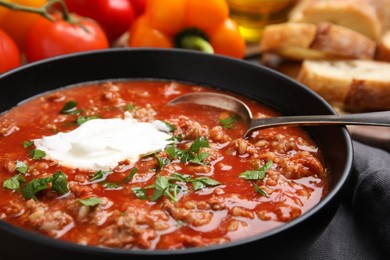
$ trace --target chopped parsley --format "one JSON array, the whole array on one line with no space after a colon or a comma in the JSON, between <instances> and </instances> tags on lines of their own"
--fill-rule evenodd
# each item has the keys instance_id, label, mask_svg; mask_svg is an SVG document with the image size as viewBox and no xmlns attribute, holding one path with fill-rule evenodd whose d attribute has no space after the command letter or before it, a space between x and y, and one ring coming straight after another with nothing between
<instances>
[{"instance_id":1,"label":"chopped parsley","mask_svg":"<svg viewBox=\"0 0 390 260\"><path fill-rule=\"evenodd\" d=\"M98 116L78 116L77 121L76 119L76 124L79 125L80 125L86 122L94 119L98 119L100 117Z\"/></svg>"},{"instance_id":2,"label":"chopped parsley","mask_svg":"<svg viewBox=\"0 0 390 260\"><path fill-rule=\"evenodd\" d=\"M270 160L259 169L257 170L248 170L240 174L239 177L246 180L257 180L264 179L265 175L266 175L266 171L270 169L273 163L272 160Z\"/></svg>"},{"instance_id":3,"label":"chopped parsley","mask_svg":"<svg viewBox=\"0 0 390 260\"><path fill-rule=\"evenodd\" d=\"M56 191L60 193L60 194L64 194L68 192L69 191L68 187L67 176L61 171L57 171L53 176L51 181L52 183L52 191Z\"/></svg>"},{"instance_id":4,"label":"chopped parsley","mask_svg":"<svg viewBox=\"0 0 390 260\"><path fill-rule=\"evenodd\" d=\"M2 187L5 188L12 190L16 190L19 189L20 185L21 182L25 182L25 180L23 176L24 175L20 173L4 181Z\"/></svg>"},{"instance_id":5,"label":"chopped parsley","mask_svg":"<svg viewBox=\"0 0 390 260\"><path fill-rule=\"evenodd\" d=\"M37 149L32 149L34 150L30 150L29 153L34 160L38 160L41 159L46 156L46 153L44 151Z\"/></svg>"},{"instance_id":6,"label":"chopped parsley","mask_svg":"<svg viewBox=\"0 0 390 260\"><path fill-rule=\"evenodd\" d=\"M174 146L170 146L165 149L165 151L171 158L175 159L179 159L181 163L184 163L189 162L195 164L202 164L200 165L206 164L205 159L210 156L210 154L206 152L204 152L200 153L200 149L210 147L208 141L206 137L199 137L194 140L194 141L188 149L189 150L183 150L178 148Z\"/></svg>"},{"instance_id":7,"label":"chopped parsley","mask_svg":"<svg viewBox=\"0 0 390 260\"><path fill-rule=\"evenodd\" d=\"M268 197L269 195L262 189L256 184L255 183L253 184L254 188L255 191L263 196L264 196Z\"/></svg>"},{"instance_id":8,"label":"chopped parsley","mask_svg":"<svg viewBox=\"0 0 390 260\"><path fill-rule=\"evenodd\" d=\"M63 107L60 111L61 114L71 114L75 112L76 111L77 103L78 102L72 101L67 101L69 102L65 103Z\"/></svg>"},{"instance_id":9,"label":"chopped parsley","mask_svg":"<svg viewBox=\"0 0 390 260\"><path fill-rule=\"evenodd\" d=\"M100 170L96 172L95 173L90 179L90 181L101 180L99 179L104 180L104 178L107 173L108 172L105 172L101 170Z\"/></svg>"},{"instance_id":10,"label":"chopped parsley","mask_svg":"<svg viewBox=\"0 0 390 260\"><path fill-rule=\"evenodd\" d=\"M16 161L16 170L20 173L24 174L28 171L28 167L25 163L20 161Z\"/></svg>"},{"instance_id":11,"label":"chopped parsley","mask_svg":"<svg viewBox=\"0 0 390 260\"><path fill-rule=\"evenodd\" d=\"M219 121L223 128L230 129L234 128L235 124L238 120L239 119L238 115L233 115L228 117L227 117L219 120Z\"/></svg>"},{"instance_id":12,"label":"chopped parsley","mask_svg":"<svg viewBox=\"0 0 390 260\"><path fill-rule=\"evenodd\" d=\"M141 199L147 200L148 198L146 192L149 189L153 189L153 193L150 199L151 201L155 201L164 196L170 199L175 202L179 201L178 200L178 196L179 192L183 191L187 191L186 183L191 183L194 191L197 191L206 187L211 187L221 185L221 183L211 178L207 177L202 177L192 178L192 176L175 172L170 177L158 175L154 184L142 188L140 187L133 188L133 192L135 196Z\"/></svg>"},{"instance_id":13,"label":"chopped parsley","mask_svg":"<svg viewBox=\"0 0 390 260\"><path fill-rule=\"evenodd\" d=\"M25 199L37 199L35 195L40 191L44 190L48 188L49 188L48 183L50 183L52 179L51 177L48 177L44 178L37 178L30 181L22 190L22 194Z\"/></svg>"},{"instance_id":14,"label":"chopped parsley","mask_svg":"<svg viewBox=\"0 0 390 260\"><path fill-rule=\"evenodd\" d=\"M82 199L78 199L77 201L84 206L94 207L95 206L96 206L103 202L102 201L100 198L96 197L88 197L90 198Z\"/></svg>"},{"instance_id":15,"label":"chopped parsley","mask_svg":"<svg viewBox=\"0 0 390 260\"><path fill-rule=\"evenodd\" d=\"M33 142L29 140L26 140L25 142L24 140L22 144L23 148L28 148L32 146L33 144Z\"/></svg>"}]
</instances>

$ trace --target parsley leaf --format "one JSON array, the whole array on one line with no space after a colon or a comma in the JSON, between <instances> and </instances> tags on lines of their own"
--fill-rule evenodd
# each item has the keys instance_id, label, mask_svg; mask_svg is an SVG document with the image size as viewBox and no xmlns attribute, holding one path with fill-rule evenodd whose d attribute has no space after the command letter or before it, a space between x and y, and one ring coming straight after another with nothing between
<instances>
[{"instance_id":1,"label":"parsley leaf","mask_svg":"<svg viewBox=\"0 0 390 260\"><path fill-rule=\"evenodd\" d=\"M39 192L48 188L48 186L47 184L53 179L50 177L46 177L48 178L37 178L32 180L23 188L22 193L23 197L27 199L36 199L36 198L35 194Z\"/></svg>"},{"instance_id":2,"label":"parsley leaf","mask_svg":"<svg viewBox=\"0 0 390 260\"><path fill-rule=\"evenodd\" d=\"M98 180L102 179L102 181L105 175L107 173L101 170L100 170L96 172L95 173L90 180L91 181Z\"/></svg>"},{"instance_id":3,"label":"parsley leaf","mask_svg":"<svg viewBox=\"0 0 390 260\"><path fill-rule=\"evenodd\" d=\"M125 110L130 111L134 110L136 107L135 105L131 104L127 104L124 108Z\"/></svg>"},{"instance_id":4,"label":"parsley leaf","mask_svg":"<svg viewBox=\"0 0 390 260\"><path fill-rule=\"evenodd\" d=\"M146 189L144 188L136 187L132 189L132 190L136 197L141 199L146 200L148 199L146 195Z\"/></svg>"},{"instance_id":5,"label":"parsley leaf","mask_svg":"<svg viewBox=\"0 0 390 260\"><path fill-rule=\"evenodd\" d=\"M238 117L237 115L233 115L228 117L227 117L219 120L219 121L223 128L230 129L232 129L237 121L238 121Z\"/></svg>"},{"instance_id":6,"label":"parsley leaf","mask_svg":"<svg viewBox=\"0 0 390 260\"><path fill-rule=\"evenodd\" d=\"M90 198L82 199L78 199L77 201L82 204L82 205L87 206L93 207L98 205L103 201L99 198L97 197L88 197Z\"/></svg>"},{"instance_id":7,"label":"parsley leaf","mask_svg":"<svg viewBox=\"0 0 390 260\"><path fill-rule=\"evenodd\" d=\"M25 163L20 161L16 161L16 170L20 173L25 174L27 172L28 168L28 167Z\"/></svg>"},{"instance_id":8,"label":"parsley leaf","mask_svg":"<svg viewBox=\"0 0 390 260\"><path fill-rule=\"evenodd\" d=\"M76 124L79 125L80 125L90 120L97 119L100 117L98 116L78 116L77 121L76 119Z\"/></svg>"},{"instance_id":9,"label":"parsley leaf","mask_svg":"<svg viewBox=\"0 0 390 260\"><path fill-rule=\"evenodd\" d=\"M32 149L34 150L30 150L29 153L32 157L34 160L38 160L46 156L46 153L44 151L37 149Z\"/></svg>"},{"instance_id":10,"label":"parsley leaf","mask_svg":"<svg viewBox=\"0 0 390 260\"><path fill-rule=\"evenodd\" d=\"M172 146L168 146L165 150L165 151L169 156L170 157L174 159L179 159L181 163L192 162L190 163L199 164L205 164L204 160L211 154L207 153L199 153L201 148L209 147L209 144L207 138L203 137L199 137L194 140L194 141L188 149L189 150L182 150L176 147Z\"/></svg>"},{"instance_id":11,"label":"parsley leaf","mask_svg":"<svg viewBox=\"0 0 390 260\"><path fill-rule=\"evenodd\" d=\"M107 189L119 189L122 187L117 183L111 182L107 182L103 184L103 187Z\"/></svg>"},{"instance_id":12,"label":"parsley leaf","mask_svg":"<svg viewBox=\"0 0 390 260\"><path fill-rule=\"evenodd\" d=\"M159 175L159 177L158 175L154 184L154 191L152 196L151 201L155 201L162 196L169 186L169 180L167 177Z\"/></svg>"},{"instance_id":13,"label":"parsley leaf","mask_svg":"<svg viewBox=\"0 0 390 260\"><path fill-rule=\"evenodd\" d=\"M155 156L156 159L158 163L159 169L161 169L165 166L169 164L171 162L170 159L165 157L161 158L157 156Z\"/></svg>"},{"instance_id":14,"label":"parsley leaf","mask_svg":"<svg viewBox=\"0 0 390 260\"><path fill-rule=\"evenodd\" d=\"M62 171L58 171L53 175L52 182L52 187L51 189L60 193L60 194L64 194L68 192L69 191L68 186L67 177Z\"/></svg>"},{"instance_id":15,"label":"parsley leaf","mask_svg":"<svg viewBox=\"0 0 390 260\"><path fill-rule=\"evenodd\" d=\"M33 142L29 140L26 140L25 142L24 140L22 144L23 148L28 148L32 146L33 144Z\"/></svg>"},{"instance_id":16,"label":"parsley leaf","mask_svg":"<svg viewBox=\"0 0 390 260\"><path fill-rule=\"evenodd\" d=\"M266 171L270 169L273 163L272 160L270 160L265 164L258 170L248 170L240 174L239 177L246 180L259 180L264 178L266 173Z\"/></svg>"},{"instance_id":17,"label":"parsley leaf","mask_svg":"<svg viewBox=\"0 0 390 260\"><path fill-rule=\"evenodd\" d=\"M60 111L61 114L68 114L72 113L76 111L77 102L73 101L67 101L69 102L65 103L63 107Z\"/></svg>"},{"instance_id":18,"label":"parsley leaf","mask_svg":"<svg viewBox=\"0 0 390 260\"><path fill-rule=\"evenodd\" d=\"M212 186L216 186L221 185L221 183L215 180L208 177L198 177L200 178L196 178L192 180L191 180L193 188L196 191L202 189L206 187Z\"/></svg>"},{"instance_id":19,"label":"parsley leaf","mask_svg":"<svg viewBox=\"0 0 390 260\"><path fill-rule=\"evenodd\" d=\"M133 177L136 173L138 170L135 166L134 169L133 167L130 173L130 174L121 182L126 183L131 181Z\"/></svg>"},{"instance_id":20,"label":"parsley leaf","mask_svg":"<svg viewBox=\"0 0 390 260\"><path fill-rule=\"evenodd\" d=\"M20 173L8 179L3 182L3 186L1 187L6 188L11 190L15 190L19 188L20 186L20 182L25 182L25 180L22 174Z\"/></svg>"},{"instance_id":21,"label":"parsley leaf","mask_svg":"<svg viewBox=\"0 0 390 260\"><path fill-rule=\"evenodd\" d=\"M262 189L256 184L254 182L253 187L254 185L254 190L258 193L264 196L268 197L269 195Z\"/></svg>"}]
</instances>

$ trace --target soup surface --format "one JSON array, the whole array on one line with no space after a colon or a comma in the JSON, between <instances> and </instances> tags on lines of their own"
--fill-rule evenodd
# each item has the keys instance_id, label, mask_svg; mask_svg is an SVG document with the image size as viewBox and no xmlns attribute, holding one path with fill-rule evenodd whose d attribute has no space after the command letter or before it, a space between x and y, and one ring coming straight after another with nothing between
<instances>
[{"instance_id":1,"label":"soup surface","mask_svg":"<svg viewBox=\"0 0 390 260\"><path fill-rule=\"evenodd\" d=\"M178 82L141 80L126 81L96 82L48 93L24 103L0 116L0 219L26 229L60 239L86 245L131 249L176 249L224 243L267 231L300 216L320 201L328 191L329 175L317 145L302 129L295 127L279 127L255 131L247 138L242 138L246 127L236 114L216 108L193 104L166 105L170 100L185 93L197 91L219 91L214 89ZM277 112L248 99L235 95L248 105L256 118L276 116Z\"/></svg>"}]
</instances>

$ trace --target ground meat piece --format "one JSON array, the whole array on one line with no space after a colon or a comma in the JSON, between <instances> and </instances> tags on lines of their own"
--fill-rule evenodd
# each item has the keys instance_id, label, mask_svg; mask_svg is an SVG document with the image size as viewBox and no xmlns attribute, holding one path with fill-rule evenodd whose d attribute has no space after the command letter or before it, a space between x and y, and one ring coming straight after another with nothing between
<instances>
[{"instance_id":1,"label":"ground meat piece","mask_svg":"<svg viewBox=\"0 0 390 260\"><path fill-rule=\"evenodd\" d=\"M245 208L237 206L235 206L230 209L231 214L236 217L241 217L253 219L254 218L253 213L253 212Z\"/></svg>"},{"instance_id":2,"label":"ground meat piece","mask_svg":"<svg viewBox=\"0 0 390 260\"><path fill-rule=\"evenodd\" d=\"M240 227L241 226L245 226L249 225L247 223L236 219L232 219L227 226L227 231L231 232L233 231L237 231Z\"/></svg>"},{"instance_id":3,"label":"ground meat piece","mask_svg":"<svg viewBox=\"0 0 390 260\"><path fill-rule=\"evenodd\" d=\"M279 165L283 167L285 173L285 177L292 179L297 179L308 176L313 176L315 175L320 176L324 176L326 173L320 161L309 153L310 152L303 151L296 153L293 157L285 158L279 162Z\"/></svg>"},{"instance_id":4,"label":"ground meat piece","mask_svg":"<svg viewBox=\"0 0 390 260\"><path fill-rule=\"evenodd\" d=\"M228 135L227 135L222 126L216 126L212 128L211 128L209 132L209 138L215 142L226 142L231 141L231 137Z\"/></svg>"},{"instance_id":5,"label":"ground meat piece","mask_svg":"<svg viewBox=\"0 0 390 260\"><path fill-rule=\"evenodd\" d=\"M173 133L174 136L178 136L181 135L183 139L193 140L201 136L207 136L209 135L209 131L207 127L201 125L197 122L189 119L188 117L184 116L179 116L181 117L167 120L167 122L177 127Z\"/></svg>"},{"instance_id":6,"label":"ground meat piece","mask_svg":"<svg viewBox=\"0 0 390 260\"><path fill-rule=\"evenodd\" d=\"M240 139L236 139L231 142L238 154L239 155L249 154L253 154L257 152L257 151L256 147L249 142L249 141L242 138L238 138Z\"/></svg>"},{"instance_id":7,"label":"ground meat piece","mask_svg":"<svg viewBox=\"0 0 390 260\"><path fill-rule=\"evenodd\" d=\"M7 160L4 164L4 168L10 173L12 173L16 171L16 162L14 161L9 161Z\"/></svg>"},{"instance_id":8,"label":"ground meat piece","mask_svg":"<svg viewBox=\"0 0 390 260\"><path fill-rule=\"evenodd\" d=\"M227 238L202 238L201 236L197 235L198 236L184 235L184 234L180 237L183 242L183 245L186 247L199 247L216 244L220 244L229 242L229 239Z\"/></svg>"},{"instance_id":9,"label":"ground meat piece","mask_svg":"<svg viewBox=\"0 0 390 260\"><path fill-rule=\"evenodd\" d=\"M134 119L136 119L143 122L149 122L153 121L157 113L156 112L149 103L144 107L137 107L131 112Z\"/></svg>"},{"instance_id":10,"label":"ground meat piece","mask_svg":"<svg viewBox=\"0 0 390 260\"><path fill-rule=\"evenodd\" d=\"M186 222L187 223L194 226L202 226L207 224L211 222L213 215L211 212L202 210L190 210L184 207L184 206L181 207L177 204L173 204L171 201L167 200L163 203L163 208L169 212L169 213L174 219Z\"/></svg>"},{"instance_id":11,"label":"ground meat piece","mask_svg":"<svg viewBox=\"0 0 390 260\"><path fill-rule=\"evenodd\" d=\"M73 218L66 213L62 212L58 210L50 210L48 206L42 203L33 200L29 200L26 204L27 211L30 211L30 215L27 218L27 223L36 229L50 236L54 237L58 237L62 235L65 230L73 225Z\"/></svg>"},{"instance_id":12,"label":"ground meat piece","mask_svg":"<svg viewBox=\"0 0 390 260\"><path fill-rule=\"evenodd\" d=\"M85 197L93 191L92 187L88 185L82 185L78 182L74 181L69 181L68 186L70 191L77 197Z\"/></svg>"},{"instance_id":13,"label":"ground meat piece","mask_svg":"<svg viewBox=\"0 0 390 260\"><path fill-rule=\"evenodd\" d=\"M5 125L1 125L0 128L0 137L4 137L8 136L17 131L19 131L19 127L13 124L7 125L6 123Z\"/></svg>"},{"instance_id":14,"label":"ground meat piece","mask_svg":"<svg viewBox=\"0 0 390 260\"><path fill-rule=\"evenodd\" d=\"M226 208L225 202L223 198L219 196L213 195L208 201L209 204L213 210L221 210Z\"/></svg>"},{"instance_id":15,"label":"ground meat piece","mask_svg":"<svg viewBox=\"0 0 390 260\"><path fill-rule=\"evenodd\" d=\"M155 230L163 225L152 223L155 221L165 221L164 218L168 218L162 212L156 212L152 214L142 209L129 207L125 212L114 211L107 221L107 225L98 231L100 239L100 243L105 246L128 248L138 247L146 249L152 247L152 240L157 237ZM146 215L150 218L145 219Z\"/></svg>"},{"instance_id":16,"label":"ground meat piece","mask_svg":"<svg viewBox=\"0 0 390 260\"><path fill-rule=\"evenodd\" d=\"M20 215L24 213L25 212L25 208L20 201L10 200L3 208L1 211L2 211L5 213L4 218L7 217L15 217Z\"/></svg>"}]
</instances>

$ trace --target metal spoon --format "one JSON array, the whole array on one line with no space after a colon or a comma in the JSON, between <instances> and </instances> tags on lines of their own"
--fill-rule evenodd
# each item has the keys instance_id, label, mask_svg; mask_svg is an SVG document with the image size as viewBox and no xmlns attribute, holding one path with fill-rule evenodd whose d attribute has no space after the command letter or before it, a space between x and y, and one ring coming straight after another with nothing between
<instances>
[{"instance_id":1,"label":"metal spoon","mask_svg":"<svg viewBox=\"0 0 390 260\"><path fill-rule=\"evenodd\" d=\"M255 119L254 120L248 106L240 100L228 95L210 92L195 92L182 95L170 101L167 105L172 105L180 103L193 103L212 106L227 110L236 113L243 118L248 128L244 136L247 136L252 130L277 126L283 126L287 125L294 126L301 125L301 126L324 125L360 125L383 126L390 127L390 111L378 112L360 113L341 115L315 115L293 116L287 116Z\"/></svg>"}]
</instances>

